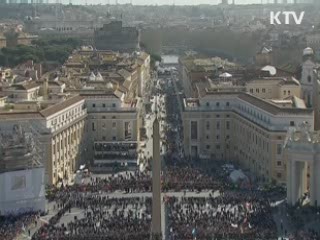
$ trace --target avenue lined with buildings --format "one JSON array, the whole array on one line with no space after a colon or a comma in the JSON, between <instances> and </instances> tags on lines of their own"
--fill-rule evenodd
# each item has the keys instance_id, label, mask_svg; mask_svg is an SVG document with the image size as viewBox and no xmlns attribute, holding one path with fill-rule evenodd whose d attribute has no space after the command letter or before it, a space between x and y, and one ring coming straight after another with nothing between
<instances>
[{"instance_id":1,"label":"avenue lined with buildings","mask_svg":"<svg viewBox=\"0 0 320 240\"><path fill-rule=\"evenodd\" d=\"M144 239L190 240L195 239L274 239L281 238L313 240L320 237L318 204L320 200L319 179L320 164L319 153L320 106L318 65L314 50L308 47L303 50L300 76L273 66L269 50L264 47L257 53L255 69L217 57L205 57L189 51L169 63L165 55L160 63L140 49L137 29L122 27L122 23L116 21L96 32L99 43L115 31L122 37L115 47L117 51L103 50L90 46L82 46L74 50L62 65L51 71L42 72L42 67L31 60L12 68L0 68L1 89L0 94L0 239L68 240L89 239ZM120 32L121 28L131 36L127 42Z\"/></svg>"}]
</instances>

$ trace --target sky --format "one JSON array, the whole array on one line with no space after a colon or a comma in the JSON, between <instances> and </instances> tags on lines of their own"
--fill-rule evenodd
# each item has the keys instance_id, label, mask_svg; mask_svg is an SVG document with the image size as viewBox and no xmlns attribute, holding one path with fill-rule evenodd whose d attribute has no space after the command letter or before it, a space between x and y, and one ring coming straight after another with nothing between
<instances>
[{"instance_id":1,"label":"sky","mask_svg":"<svg viewBox=\"0 0 320 240\"><path fill-rule=\"evenodd\" d=\"M154 4L163 5L173 5L171 4L180 5L188 5L209 4L217 4L221 3L221 0L77 0L72 0L73 4L85 4L87 1L87 4L108 4L106 3L114 4L118 1L118 4L122 4L129 3L132 1L132 4L137 5L156 5ZM236 0L236 3L240 4L244 4L261 3L261 0ZM64 2L69 2L69 0L61 0ZM267 0L263 0L263 2L267 3L269 1ZM230 4L233 0L229 0ZM274 0L269 0L270 2Z\"/></svg>"}]
</instances>

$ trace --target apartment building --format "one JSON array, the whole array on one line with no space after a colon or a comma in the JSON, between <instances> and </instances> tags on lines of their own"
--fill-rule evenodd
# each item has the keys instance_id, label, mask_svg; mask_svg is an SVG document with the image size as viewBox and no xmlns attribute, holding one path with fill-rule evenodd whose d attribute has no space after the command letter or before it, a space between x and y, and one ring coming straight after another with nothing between
<instances>
[{"instance_id":1,"label":"apartment building","mask_svg":"<svg viewBox=\"0 0 320 240\"><path fill-rule=\"evenodd\" d=\"M314 109L307 108L308 101L317 106L320 102L311 96L319 96L311 93L315 92L315 84L317 76L313 74L314 70L313 52L310 48L303 50L304 62L302 66L302 80L300 81L289 75L277 74L277 69L271 66L265 67L255 74L241 73L233 68L233 75L227 72L217 75L218 69L209 76L201 76L197 79L185 70L189 66L196 66L195 61L187 62L180 61L183 66L182 70L182 82L186 96L183 103L184 151L186 156L194 159L203 158L201 159L221 160L236 163L249 170L262 180L280 183L286 183L286 157L281 150L289 127L296 127L307 121L313 129L316 125ZM266 76L265 71L270 72Z\"/></svg>"},{"instance_id":2,"label":"apartment building","mask_svg":"<svg viewBox=\"0 0 320 240\"><path fill-rule=\"evenodd\" d=\"M6 96L0 106L0 128L19 123L25 123L33 125L37 132L45 157L43 161L45 171L46 183L52 185L73 180L73 176L80 164L88 164L99 170L118 164L127 165L136 165L137 161L138 135L138 129L142 128L139 114L141 101L139 96L143 96L146 82L150 80L150 56L144 52L129 54L121 54L109 51L95 51L88 49L74 52L64 65L60 75L55 72L46 74L40 81L25 81L19 84L11 83L4 88L2 94Z\"/></svg>"},{"instance_id":3,"label":"apartment building","mask_svg":"<svg viewBox=\"0 0 320 240\"><path fill-rule=\"evenodd\" d=\"M4 111L0 112L0 128L6 128L11 127L16 124L24 124L31 125L35 130L43 151L43 164L45 168L45 179L47 184L54 185L63 180L68 181L72 180L74 172L82 161L81 156L84 150L83 134L85 126L85 120L87 116L87 112L85 106L85 99L80 96L74 96L66 99L62 99L57 102L52 103L46 106L43 104L40 111Z\"/></svg>"},{"instance_id":4,"label":"apartment building","mask_svg":"<svg viewBox=\"0 0 320 240\"><path fill-rule=\"evenodd\" d=\"M109 166L115 163L124 164L136 164L137 160L137 134L138 130L137 119L137 101L125 102L121 100L121 98L110 92L111 93L97 94L81 94L85 97L88 114L86 125L87 153L87 159L91 159L91 165L96 166Z\"/></svg>"},{"instance_id":5,"label":"apartment building","mask_svg":"<svg viewBox=\"0 0 320 240\"><path fill-rule=\"evenodd\" d=\"M191 158L199 158L228 161L237 163L245 168L250 170L263 180L284 183L286 179L285 170L286 164L285 159L282 153L282 148L288 128L291 126L297 126L306 121L313 127L314 121L313 110L305 108L303 101L293 98L284 108L282 102L274 102L270 100L264 100L255 96L245 93L223 92L213 92L207 91L206 95L198 99L184 99L183 121L184 137L184 153Z\"/></svg>"}]
</instances>

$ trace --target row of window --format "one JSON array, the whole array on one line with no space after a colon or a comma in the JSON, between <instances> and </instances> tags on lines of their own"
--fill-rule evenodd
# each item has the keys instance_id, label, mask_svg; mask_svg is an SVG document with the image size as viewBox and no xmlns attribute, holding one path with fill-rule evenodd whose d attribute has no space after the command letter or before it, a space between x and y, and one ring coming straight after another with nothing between
<instances>
[{"instance_id":1,"label":"row of window","mask_svg":"<svg viewBox=\"0 0 320 240\"><path fill-rule=\"evenodd\" d=\"M220 135L216 135L216 140L220 140ZM225 140L229 140L230 138L229 134L228 136L227 134ZM206 135L206 139L209 140L210 139L210 135Z\"/></svg>"},{"instance_id":2,"label":"row of window","mask_svg":"<svg viewBox=\"0 0 320 240\"><path fill-rule=\"evenodd\" d=\"M221 145L220 144L216 144L215 146L216 150L220 150L221 149ZM211 145L206 145L206 149L209 150L211 147ZM226 145L226 149L229 149L229 145L227 143Z\"/></svg>"},{"instance_id":3,"label":"row of window","mask_svg":"<svg viewBox=\"0 0 320 240\"><path fill-rule=\"evenodd\" d=\"M107 106L104 102L101 106L104 108L108 107ZM112 103L112 107L115 108L116 107L116 103ZM98 105L95 103L93 103L92 106L94 108Z\"/></svg>"},{"instance_id":4,"label":"row of window","mask_svg":"<svg viewBox=\"0 0 320 240\"><path fill-rule=\"evenodd\" d=\"M226 130L230 130L230 121L226 121ZM210 130L210 123L208 120L206 123L206 130ZM217 121L216 124L216 129L219 130L220 128L220 121ZM191 128L191 132L196 130L192 129Z\"/></svg>"},{"instance_id":5,"label":"row of window","mask_svg":"<svg viewBox=\"0 0 320 240\"><path fill-rule=\"evenodd\" d=\"M66 121L71 118L76 117L77 114L81 112L81 109L85 108L84 107L84 105L77 107L72 109L65 113L60 115L54 119L52 120L51 121L51 125L56 125L61 123L62 124Z\"/></svg>"},{"instance_id":6,"label":"row of window","mask_svg":"<svg viewBox=\"0 0 320 240\"><path fill-rule=\"evenodd\" d=\"M216 118L220 118L220 114L216 114L215 117ZM230 115L228 114L225 115L226 118L230 118ZM211 118L211 116L209 115L207 115L206 118ZM222 116L223 118L223 115Z\"/></svg>"},{"instance_id":7,"label":"row of window","mask_svg":"<svg viewBox=\"0 0 320 240\"><path fill-rule=\"evenodd\" d=\"M215 103L216 107L220 107L220 102L217 102ZM228 102L226 102L225 106L228 107L230 106L230 103ZM210 102L206 102L206 106L209 107L210 106Z\"/></svg>"}]
</instances>

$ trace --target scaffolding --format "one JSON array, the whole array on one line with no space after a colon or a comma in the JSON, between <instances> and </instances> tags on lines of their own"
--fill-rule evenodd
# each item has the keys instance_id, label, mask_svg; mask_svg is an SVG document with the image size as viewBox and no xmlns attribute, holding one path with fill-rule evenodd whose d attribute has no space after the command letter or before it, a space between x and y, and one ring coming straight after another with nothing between
<instances>
[{"instance_id":1,"label":"scaffolding","mask_svg":"<svg viewBox=\"0 0 320 240\"><path fill-rule=\"evenodd\" d=\"M15 124L10 128L5 130L1 130L0 139L0 171L3 172L12 171L22 169L30 169L44 166L43 165L42 162L43 157L43 153L39 146L40 146L38 135L34 128L32 126L25 124Z\"/></svg>"}]
</instances>

